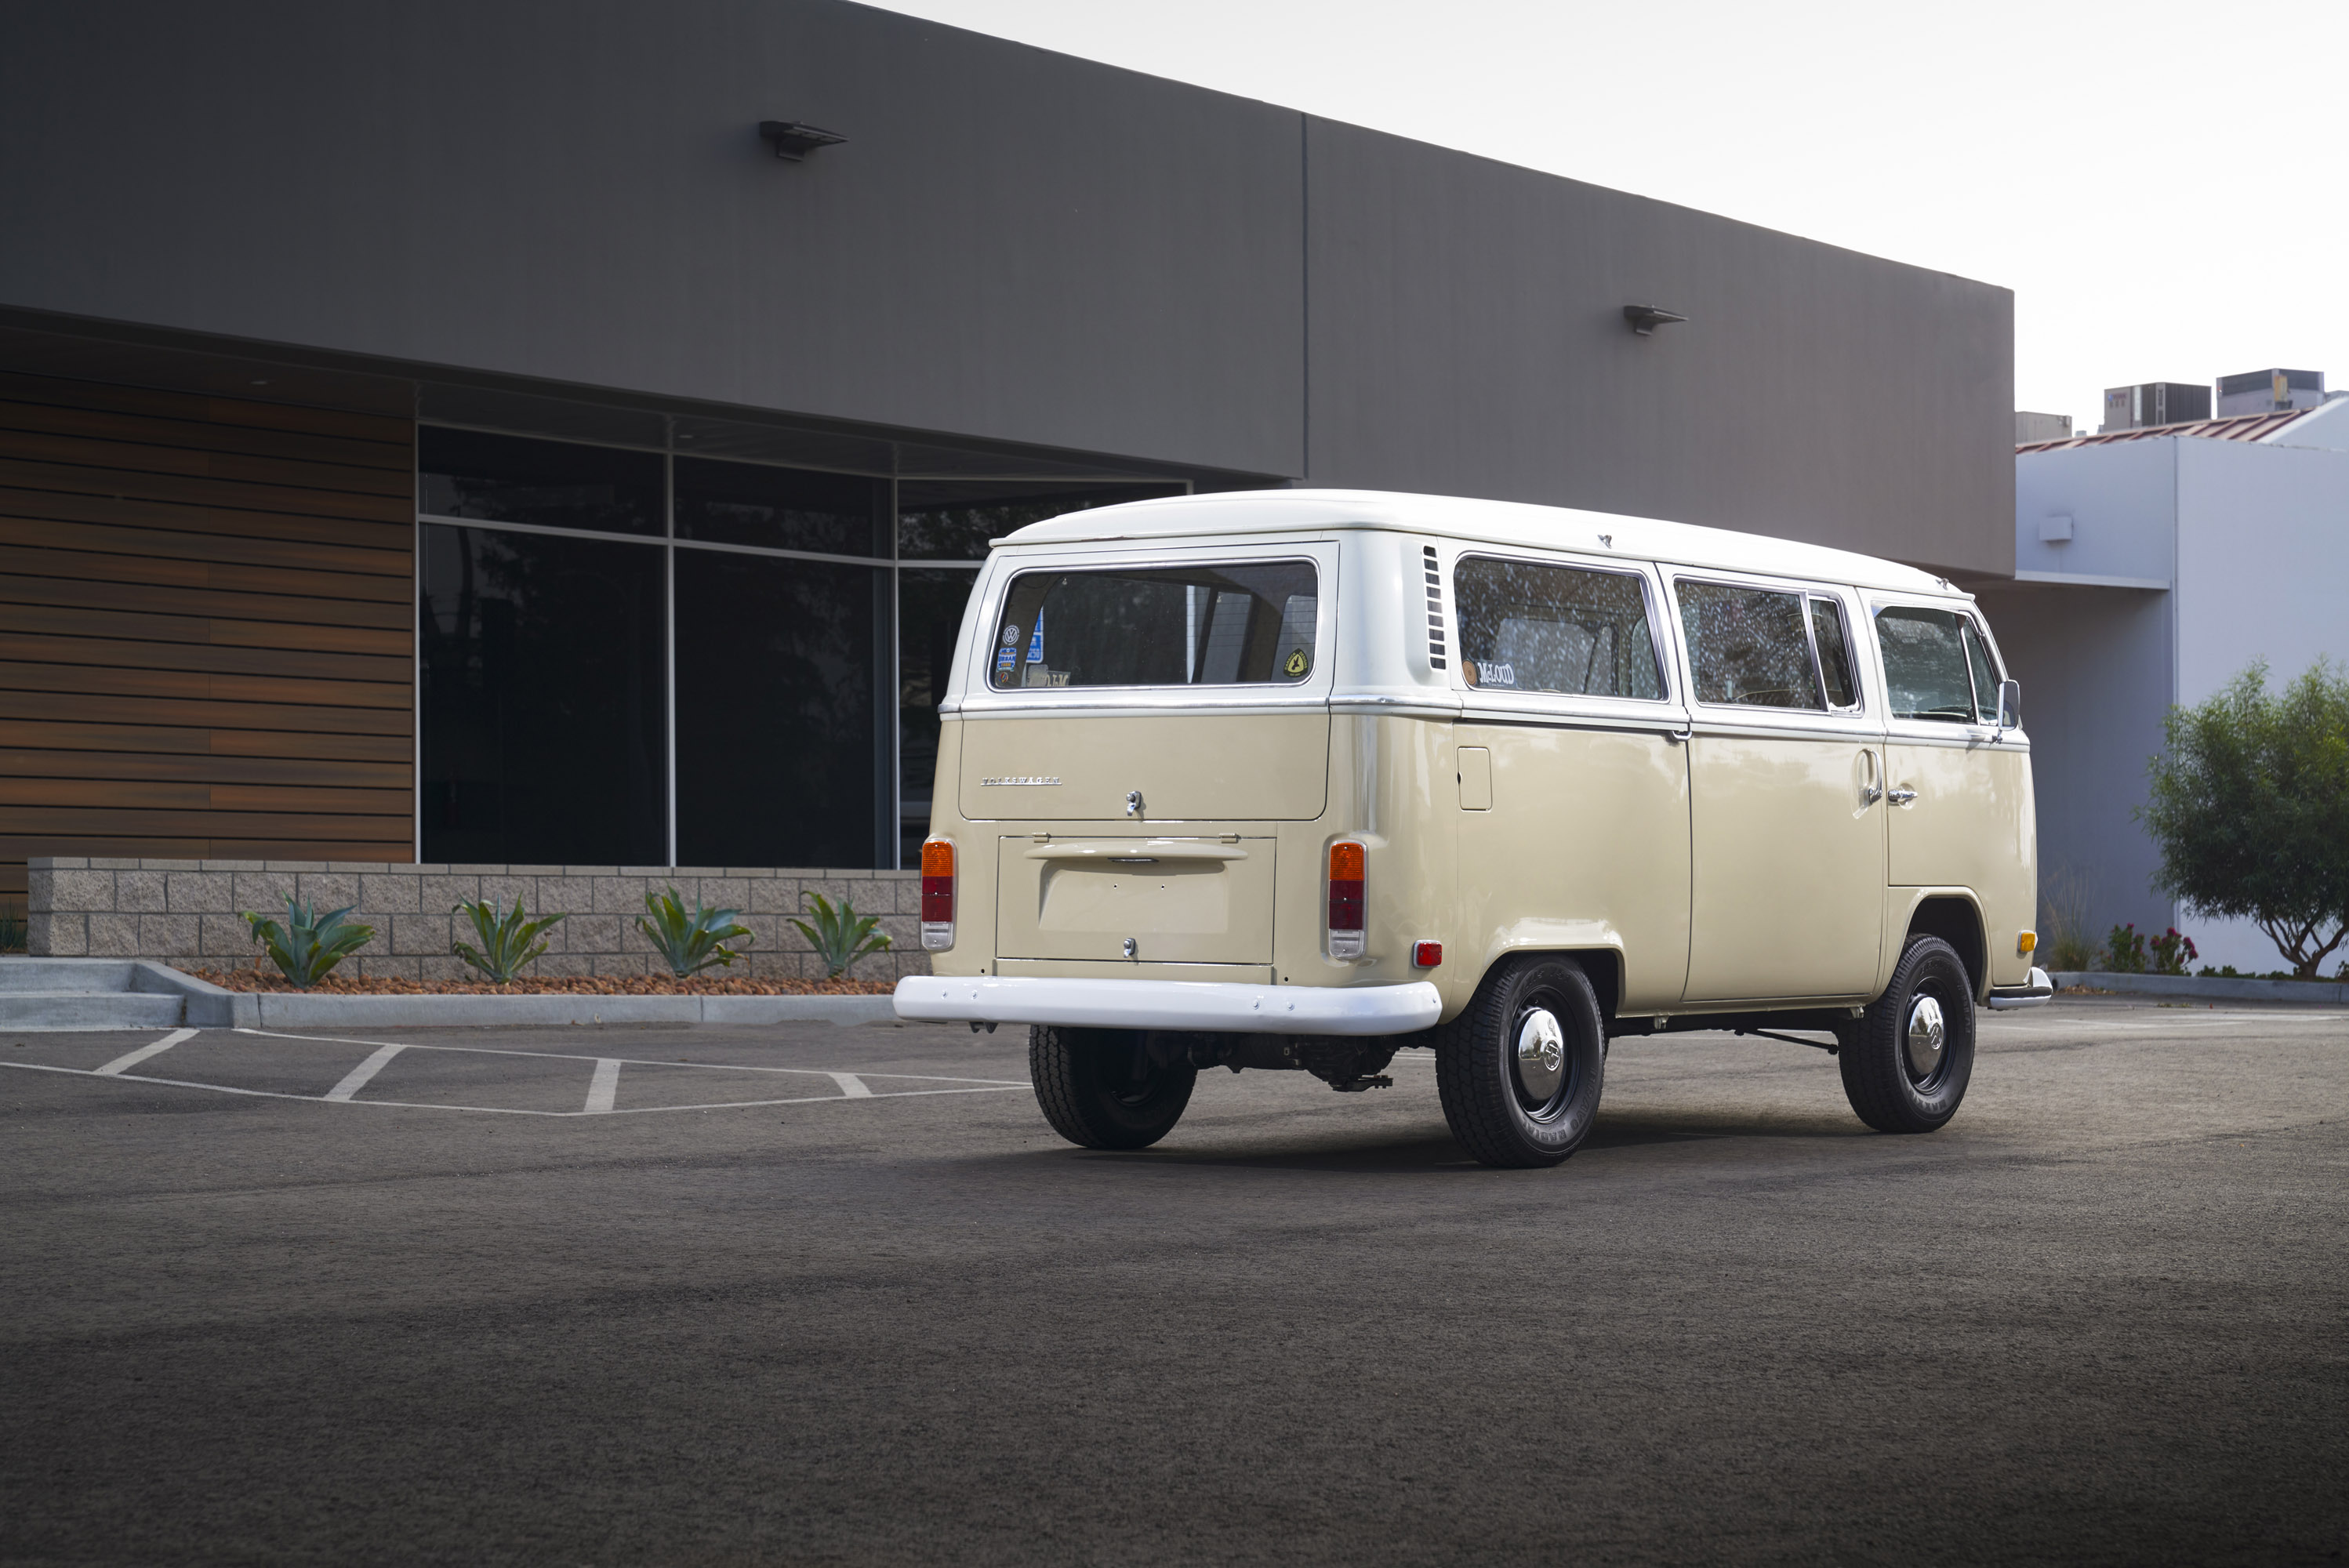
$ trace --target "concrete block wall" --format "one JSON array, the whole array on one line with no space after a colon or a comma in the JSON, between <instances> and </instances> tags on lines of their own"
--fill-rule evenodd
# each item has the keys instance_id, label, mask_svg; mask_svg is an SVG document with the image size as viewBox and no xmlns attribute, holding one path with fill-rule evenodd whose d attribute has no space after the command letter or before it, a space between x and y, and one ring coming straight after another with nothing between
<instances>
[{"instance_id":1,"label":"concrete block wall","mask_svg":"<svg viewBox=\"0 0 2349 1568\"><path fill-rule=\"evenodd\" d=\"M802 913L806 891L850 901L860 913L878 913L894 948L857 962L852 977L883 981L930 971L918 940L918 872L821 869L406 864L351 862L35 858L29 861L28 952L33 956L148 957L184 969L245 967L260 955L241 912L283 916L288 895L326 909L350 905L377 930L373 941L342 965L341 972L417 979L465 978L472 974L450 950L453 940L473 941L470 921L450 912L460 900L488 898L506 909L518 895L532 916L562 912L568 917L545 934L551 945L532 972L556 976L654 974L660 962L635 923L647 893L674 886L683 901L738 909L755 936L742 962L707 972L716 976L822 979L823 967L788 917Z\"/></svg>"}]
</instances>

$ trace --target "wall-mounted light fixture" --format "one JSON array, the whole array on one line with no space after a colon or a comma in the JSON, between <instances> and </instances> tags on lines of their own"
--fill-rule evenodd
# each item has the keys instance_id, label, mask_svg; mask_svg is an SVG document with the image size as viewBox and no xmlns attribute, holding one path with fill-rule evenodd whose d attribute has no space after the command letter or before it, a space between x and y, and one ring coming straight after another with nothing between
<instances>
[{"instance_id":1,"label":"wall-mounted light fixture","mask_svg":"<svg viewBox=\"0 0 2349 1568\"><path fill-rule=\"evenodd\" d=\"M1622 307L1622 314L1635 333L1640 335L1651 335L1656 326L1666 324L1685 323L1687 316L1651 305L1640 304L1628 304Z\"/></svg>"},{"instance_id":2,"label":"wall-mounted light fixture","mask_svg":"<svg viewBox=\"0 0 2349 1568\"><path fill-rule=\"evenodd\" d=\"M799 122L770 121L760 122L759 132L761 138L771 145L777 158L795 161L802 160L807 153L823 147L843 143L847 139L844 136Z\"/></svg>"}]
</instances>

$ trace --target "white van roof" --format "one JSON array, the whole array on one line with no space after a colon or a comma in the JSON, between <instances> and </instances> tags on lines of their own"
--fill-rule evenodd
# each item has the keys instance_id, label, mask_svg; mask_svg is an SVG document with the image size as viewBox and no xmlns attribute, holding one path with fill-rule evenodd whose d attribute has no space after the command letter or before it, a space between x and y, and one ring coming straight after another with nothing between
<instances>
[{"instance_id":1,"label":"white van roof","mask_svg":"<svg viewBox=\"0 0 2349 1568\"><path fill-rule=\"evenodd\" d=\"M1604 512L1483 500L1378 491L1293 489L1223 492L1143 500L1078 511L1022 527L997 543L1016 545L1365 527L1437 534L1497 544L1549 549L1914 593L1961 593L1945 580L1910 566L1862 554L1744 532Z\"/></svg>"}]
</instances>

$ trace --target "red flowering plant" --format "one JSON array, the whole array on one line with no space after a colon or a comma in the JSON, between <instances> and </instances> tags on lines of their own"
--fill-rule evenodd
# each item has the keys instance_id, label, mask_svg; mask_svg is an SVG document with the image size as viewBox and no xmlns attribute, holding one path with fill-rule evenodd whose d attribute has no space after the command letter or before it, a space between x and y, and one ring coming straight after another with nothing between
<instances>
[{"instance_id":1,"label":"red flowering plant","mask_svg":"<svg viewBox=\"0 0 2349 1568\"><path fill-rule=\"evenodd\" d=\"M2199 956L2191 939L2172 927L2162 935L2147 939L2152 974L2183 975L2189 973L2188 966Z\"/></svg>"}]
</instances>

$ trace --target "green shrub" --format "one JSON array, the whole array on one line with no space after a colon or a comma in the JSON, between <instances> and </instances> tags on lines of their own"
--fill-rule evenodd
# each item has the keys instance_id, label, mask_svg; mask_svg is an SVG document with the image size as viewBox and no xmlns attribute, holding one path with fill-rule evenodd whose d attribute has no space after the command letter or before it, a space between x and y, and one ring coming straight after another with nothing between
<instances>
[{"instance_id":1,"label":"green shrub","mask_svg":"<svg viewBox=\"0 0 2349 1568\"><path fill-rule=\"evenodd\" d=\"M2199 958L2199 954L2191 938L2170 927L2163 935L2150 938L2147 943L2153 973L2169 975L2186 975L2189 972L2188 965Z\"/></svg>"},{"instance_id":2,"label":"green shrub","mask_svg":"<svg viewBox=\"0 0 2349 1568\"><path fill-rule=\"evenodd\" d=\"M2143 934L2137 933L2132 923L2112 926L2107 937L2102 967L2112 973L2142 974L2147 968L2147 940Z\"/></svg>"},{"instance_id":3,"label":"green shrub","mask_svg":"<svg viewBox=\"0 0 2349 1568\"><path fill-rule=\"evenodd\" d=\"M2167 751L2151 759L2149 799L2137 813L2162 853L2156 885L2203 916L2250 917L2265 932L2301 978L2315 978L2324 960L2349 937L2349 680L2321 660L2279 695L2267 692L2265 665L2254 664L2220 693L2194 708L2173 707L2165 719Z\"/></svg>"},{"instance_id":4,"label":"green shrub","mask_svg":"<svg viewBox=\"0 0 2349 1568\"><path fill-rule=\"evenodd\" d=\"M523 903L517 895L512 912L501 915L494 903L484 901L460 901L450 912L467 914L481 945L477 947L461 942L452 943L451 953L497 985L510 985L521 969L545 953L549 944L541 934L567 916L560 913L533 920L526 919Z\"/></svg>"},{"instance_id":5,"label":"green shrub","mask_svg":"<svg viewBox=\"0 0 2349 1568\"><path fill-rule=\"evenodd\" d=\"M370 941L375 932L372 926L347 920L354 905L318 915L311 904L288 897L285 923L249 913L243 913L255 943L261 944L286 978L298 988L307 989L331 971L345 957Z\"/></svg>"},{"instance_id":6,"label":"green shrub","mask_svg":"<svg viewBox=\"0 0 2349 1568\"><path fill-rule=\"evenodd\" d=\"M803 893L803 909L812 900L814 923L794 918L791 922L807 939L827 966L827 979L844 975L859 957L891 948L891 939L885 934L874 934L880 917L858 914L845 897L836 907L822 894L812 891Z\"/></svg>"},{"instance_id":7,"label":"green shrub","mask_svg":"<svg viewBox=\"0 0 2349 1568\"><path fill-rule=\"evenodd\" d=\"M665 894L647 894L647 914L636 921L676 976L682 979L715 965L731 965L740 954L723 944L738 942L748 946L753 933L739 923L739 910L709 908L698 899L694 912L688 915L673 885Z\"/></svg>"}]
</instances>

